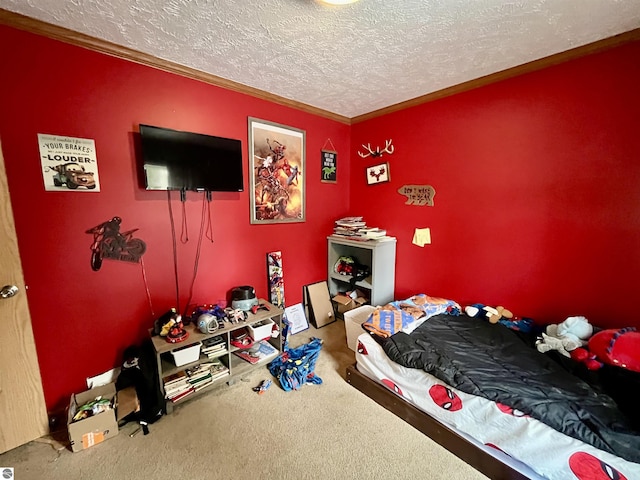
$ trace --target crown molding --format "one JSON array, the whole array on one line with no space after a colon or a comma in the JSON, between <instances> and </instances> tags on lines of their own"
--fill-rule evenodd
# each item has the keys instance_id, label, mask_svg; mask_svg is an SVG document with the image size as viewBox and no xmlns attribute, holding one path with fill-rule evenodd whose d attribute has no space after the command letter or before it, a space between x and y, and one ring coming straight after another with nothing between
<instances>
[{"instance_id":1,"label":"crown molding","mask_svg":"<svg viewBox=\"0 0 640 480\"><path fill-rule=\"evenodd\" d=\"M536 71L582 57L607 50L628 43L640 40L640 28L572 49L498 72L412 99L389 106L384 108L351 118L351 123L355 124L394 112L437 100L511 78L524 74Z\"/></svg>"},{"instance_id":2,"label":"crown molding","mask_svg":"<svg viewBox=\"0 0 640 480\"><path fill-rule=\"evenodd\" d=\"M213 85L309 113L345 124L351 124L350 118L248 86L169 61L100 39L65 28L2 9L0 9L0 24L39 35L112 56Z\"/></svg>"},{"instance_id":3,"label":"crown molding","mask_svg":"<svg viewBox=\"0 0 640 480\"><path fill-rule=\"evenodd\" d=\"M471 90L494 83L613 48L628 43L640 40L640 28L530 62L402 102L352 118L344 116L251 87L147 54L62 27L38 20L0 8L0 23L18 29L116 57L244 94L263 100L289 107L348 125L359 123L391 113Z\"/></svg>"}]
</instances>

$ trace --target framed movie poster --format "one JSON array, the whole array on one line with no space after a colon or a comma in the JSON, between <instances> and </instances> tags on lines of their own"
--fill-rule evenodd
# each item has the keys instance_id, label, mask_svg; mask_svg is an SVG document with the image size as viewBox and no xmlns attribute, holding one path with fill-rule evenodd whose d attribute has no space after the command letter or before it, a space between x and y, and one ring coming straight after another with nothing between
<instances>
[{"instance_id":1,"label":"framed movie poster","mask_svg":"<svg viewBox=\"0 0 640 480\"><path fill-rule=\"evenodd\" d=\"M305 131L271 122L249 117L249 137L250 217L251 224L305 222Z\"/></svg>"}]
</instances>

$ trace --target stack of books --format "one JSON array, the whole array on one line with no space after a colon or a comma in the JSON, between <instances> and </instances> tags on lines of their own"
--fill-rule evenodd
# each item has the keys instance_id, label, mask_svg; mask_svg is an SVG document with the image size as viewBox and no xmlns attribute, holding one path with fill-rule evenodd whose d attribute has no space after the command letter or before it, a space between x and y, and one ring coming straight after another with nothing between
<instances>
[{"instance_id":1,"label":"stack of books","mask_svg":"<svg viewBox=\"0 0 640 480\"><path fill-rule=\"evenodd\" d=\"M163 378L165 394L165 398L175 402L184 397L194 392L194 390L188 381L188 377L185 371L181 371Z\"/></svg>"},{"instance_id":2,"label":"stack of books","mask_svg":"<svg viewBox=\"0 0 640 480\"><path fill-rule=\"evenodd\" d=\"M363 217L344 217L334 222L334 235L338 235L348 237L354 236L358 236L358 231L362 228L366 228L366 223L363 219Z\"/></svg>"},{"instance_id":3,"label":"stack of books","mask_svg":"<svg viewBox=\"0 0 640 480\"><path fill-rule=\"evenodd\" d=\"M363 241L375 240L373 241L388 239L386 230L376 227L368 227L362 217L345 217L335 221L334 231L334 235L354 240Z\"/></svg>"},{"instance_id":4,"label":"stack of books","mask_svg":"<svg viewBox=\"0 0 640 480\"><path fill-rule=\"evenodd\" d=\"M165 398L175 403L176 402L194 393L209 385L215 380L229 374L229 369L218 359L213 360L215 361L200 364L182 371L177 372L173 374L163 378L165 394Z\"/></svg>"},{"instance_id":5,"label":"stack of books","mask_svg":"<svg viewBox=\"0 0 640 480\"><path fill-rule=\"evenodd\" d=\"M203 340L202 345L201 352L208 356L209 359L214 359L227 352L226 344L225 340L222 335Z\"/></svg>"},{"instance_id":6,"label":"stack of books","mask_svg":"<svg viewBox=\"0 0 640 480\"><path fill-rule=\"evenodd\" d=\"M367 228L363 228L358 231L359 235L365 238L374 240L382 238L386 236L386 230L375 227L371 227Z\"/></svg>"}]
</instances>

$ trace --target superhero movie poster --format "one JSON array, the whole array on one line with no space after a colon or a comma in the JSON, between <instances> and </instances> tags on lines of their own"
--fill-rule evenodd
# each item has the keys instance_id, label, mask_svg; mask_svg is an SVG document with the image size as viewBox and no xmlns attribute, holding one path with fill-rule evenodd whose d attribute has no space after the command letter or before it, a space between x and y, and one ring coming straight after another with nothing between
<instances>
[{"instance_id":1,"label":"superhero movie poster","mask_svg":"<svg viewBox=\"0 0 640 480\"><path fill-rule=\"evenodd\" d=\"M99 192L100 188L95 143L93 139L87 139L45 134L38 134L39 151L45 190L50 191Z\"/></svg>"},{"instance_id":2,"label":"superhero movie poster","mask_svg":"<svg viewBox=\"0 0 640 480\"><path fill-rule=\"evenodd\" d=\"M305 222L305 131L249 117L249 163L251 224L298 222Z\"/></svg>"}]
</instances>

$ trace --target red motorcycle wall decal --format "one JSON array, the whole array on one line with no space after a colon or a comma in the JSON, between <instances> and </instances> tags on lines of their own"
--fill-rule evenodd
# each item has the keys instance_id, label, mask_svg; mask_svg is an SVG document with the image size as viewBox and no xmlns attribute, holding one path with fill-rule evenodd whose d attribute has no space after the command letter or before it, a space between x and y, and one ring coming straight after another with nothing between
<instances>
[{"instance_id":1,"label":"red motorcycle wall decal","mask_svg":"<svg viewBox=\"0 0 640 480\"><path fill-rule=\"evenodd\" d=\"M146 252L146 246L145 242L131 235L138 230L138 228L123 232L120 232L120 226L122 219L116 216L111 219L96 226L86 231L87 234L93 234L93 242L90 248L92 252L91 259L91 266L94 271L98 271L101 268L103 259L108 259L124 261L134 263L138 263L141 256Z\"/></svg>"}]
</instances>

